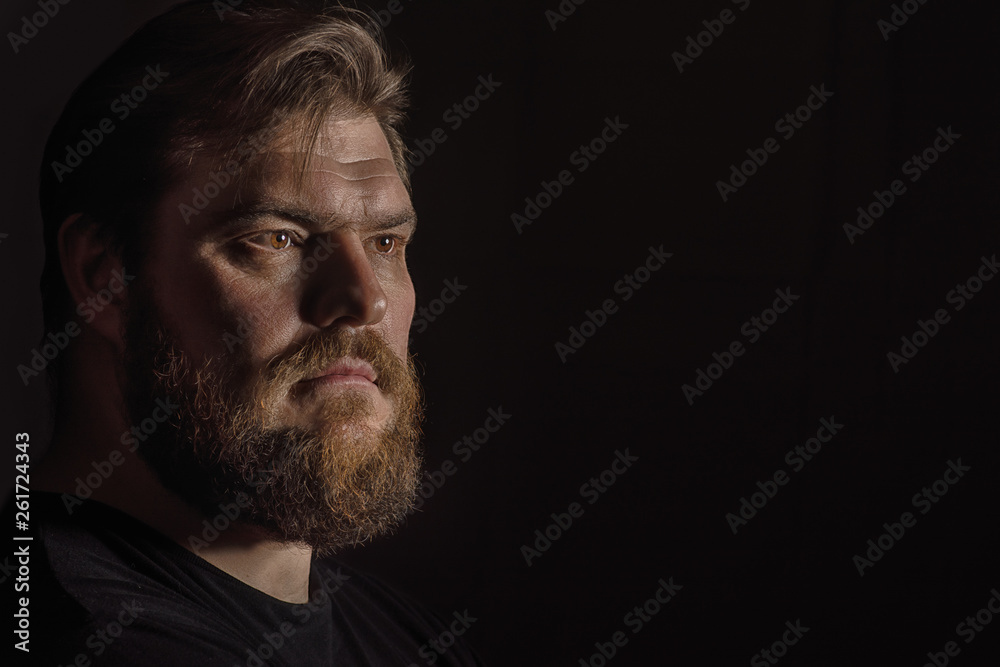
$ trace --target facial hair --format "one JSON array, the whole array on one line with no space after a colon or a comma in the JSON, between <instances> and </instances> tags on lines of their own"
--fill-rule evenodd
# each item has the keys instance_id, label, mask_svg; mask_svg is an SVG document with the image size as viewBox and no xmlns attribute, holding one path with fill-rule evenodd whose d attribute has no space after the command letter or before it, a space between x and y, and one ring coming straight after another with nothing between
<instances>
[{"instance_id":1,"label":"facial hair","mask_svg":"<svg viewBox=\"0 0 1000 667\"><path fill-rule=\"evenodd\" d=\"M186 355L158 313L151 294L137 285L132 291L125 323L125 363L122 371L130 423L138 423L150 415L158 399L177 408L136 450L162 483L210 520L235 504L240 509L237 521L258 527L280 542L308 545L321 557L389 532L400 523L413 506L421 472L421 459L418 446L423 409L422 394L412 358L400 359L374 330L325 329L255 370L245 344L236 343L229 352L196 364ZM347 357L369 362L376 375L376 386L392 403L392 415L381 429L365 425L375 410L369 394L347 388L321 405L313 428L282 424L281 407L290 395L311 390L300 381L315 377L337 360Z\"/></svg>"}]
</instances>

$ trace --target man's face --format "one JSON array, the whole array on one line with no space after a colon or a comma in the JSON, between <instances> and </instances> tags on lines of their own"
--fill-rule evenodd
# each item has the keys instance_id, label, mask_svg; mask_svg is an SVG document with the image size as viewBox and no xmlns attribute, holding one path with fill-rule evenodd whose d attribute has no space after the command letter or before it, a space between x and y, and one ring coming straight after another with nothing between
<instances>
[{"instance_id":1,"label":"man's face","mask_svg":"<svg viewBox=\"0 0 1000 667\"><path fill-rule=\"evenodd\" d=\"M418 477L419 389L406 349L415 298L405 261L405 246L414 232L415 215L385 138L375 119L327 121L307 168L297 179L295 143L285 138L249 162L244 182L223 186L207 164L195 164L188 178L164 196L152 228L147 259L131 297L126 327L126 390L133 424L145 417L151 401L162 396L181 405L171 421L138 450L168 487L205 512L243 492L255 502L243 517L288 541L304 541L323 551L382 532L406 513Z\"/></svg>"}]
</instances>

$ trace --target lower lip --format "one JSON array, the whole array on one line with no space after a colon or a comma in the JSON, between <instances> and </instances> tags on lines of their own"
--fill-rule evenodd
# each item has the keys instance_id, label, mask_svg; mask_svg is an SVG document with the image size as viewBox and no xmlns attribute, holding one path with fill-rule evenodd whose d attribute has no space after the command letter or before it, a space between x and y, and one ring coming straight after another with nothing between
<instances>
[{"instance_id":1,"label":"lower lip","mask_svg":"<svg viewBox=\"0 0 1000 667\"><path fill-rule=\"evenodd\" d=\"M377 386L365 377L360 375L331 375L323 376L306 381L309 383L322 386L353 387L365 387L377 390Z\"/></svg>"}]
</instances>

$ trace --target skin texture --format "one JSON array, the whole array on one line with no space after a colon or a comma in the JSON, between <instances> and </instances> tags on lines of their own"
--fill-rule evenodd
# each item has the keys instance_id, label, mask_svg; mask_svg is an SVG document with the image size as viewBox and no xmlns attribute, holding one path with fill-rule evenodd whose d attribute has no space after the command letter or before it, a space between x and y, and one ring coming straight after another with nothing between
<instances>
[{"instance_id":1,"label":"skin texture","mask_svg":"<svg viewBox=\"0 0 1000 667\"><path fill-rule=\"evenodd\" d=\"M152 226L149 255L141 273L153 277L152 294L161 317L187 355L196 362L226 354L235 334L256 370L323 329L375 330L401 359L405 357L415 298L405 260L405 246L414 232L415 218L408 194L397 173L387 141L374 119L328 120L301 182L294 178L295 155L290 141L278 142L255 163L246 184L224 188L205 209L185 222L178 206L191 203L193 187L203 191L211 170L208 163L194 164L185 180L164 195ZM73 493L77 479L92 471L91 462L106 460L130 426L115 369L124 352L120 328L128 290L86 326L70 356L68 384L71 401L61 407L49 455L39 467L36 488ZM236 525L198 555L237 578L281 600L307 602L310 548L276 542L252 526ZM134 515L188 548L187 537L200 532L201 515L163 487L139 457L126 453L126 462L95 490L92 497ZM347 391L367 393L374 407L363 430L384 426L393 412L392 402L372 383L341 378L301 381L282 398L271 416L275 424L323 429L323 406ZM104 287L122 264L84 217L72 216L63 224L59 249L72 298L80 302Z\"/></svg>"},{"instance_id":2,"label":"skin texture","mask_svg":"<svg viewBox=\"0 0 1000 667\"><path fill-rule=\"evenodd\" d=\"M382 334L398 356L404 357L415 298L405 261L405 243L413 233L414 223L378 229L401 219L415 220L407 193L394 166L386 140L375 121L331 121L301 186L296 189L292 171L294 154L280 148L266 157L249 185L228 200L221 196L187 225L177 213L178 204L189 199L190 187L181 186L168 195L162 205L148 268L158 282L158 303L165 319L187 353L195 359L226 352L224 333L236 331L241 320L251 323L251 333L244 342L261 364L319 329L331 327L370 328ZM317 402L325 399L322 391L307 391L289 400L282 418L288 423L310 427ZM245 219L225 220L235 210L268 208L276 212L250 214ZM288 232L290 246L278 251L273 244L285 245L272 232ZM384 423L389 406L377 399L379 418ZM321 234L335 247L331 252L316 243ZM379 246L391 238L396 246L387 255ZM315 270L306 274L304 259L315 258Z\"/></svg>"}]
</instances>

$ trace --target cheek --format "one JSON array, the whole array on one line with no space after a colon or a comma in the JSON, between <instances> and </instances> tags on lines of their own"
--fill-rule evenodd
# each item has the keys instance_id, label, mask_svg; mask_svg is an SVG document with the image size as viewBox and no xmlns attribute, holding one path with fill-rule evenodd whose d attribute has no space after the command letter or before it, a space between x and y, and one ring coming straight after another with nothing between
<instances>
[{"instance_id":1,"label":"cheek","mask_svg":"<svg viewBox=\"0 0 1000 667\"><path fill-rule=\"evenodd\" d=\"M294 340L299 330L298 303L291 289L268 286L245 280L232 280L224 288L224 296L219 305L223 320L224 332L218 333L221 345L217 352L226 353L236 352L256 361L266 360L287 350Z\"/></svg>"},{"instance_id":2,"label":"cheek","mask_svg":"<svg viewBox=\"0 0 1000 667\"><path fill-rule=\"evenodd\" d=\"M228 296L211 268L199 262L194 257L180 255L180 260L150 262L149 275L153 277L153 281L157 304L167 329L177 338L181 347L192 359L199 360L216 352L217 345L221 340L226 318L220 310L220 305Z\"/></svg>"},{"instance_id":3,"label":"cheek","mask_svg":"<svg viewBox=\"0 0 1000 667\"><path fill-rule=\"evenodd\" d=\"M263 299L264 300L236 301L226 310L229 327L227 331L235 336L225 336L227 343L220 351L231 352L234 345L241 346L241 352L255 362L265 361L288 350L295 338L298 330L297 310L292 303Z\"/></svg>"},{"instance_id":4,"label":"cheek","mask_svg":"<svg viewBox=\"0 0 1000 667\"><path fill-rule=\"evenodd\" d=\"M286 349L296 332L296 302L282 291L262 286L229 274L218 266L191 261L162 282L167 287L162 291L168 326L178 337L183 348L195 359L233 355L254 360L268 358Z\"/></svg>"},{"instance_id":5,"label":"cheek","mask_svg":"<svg viewBox=\"0 0 1000 667\"><path fill-rule=\"evenodd\" d=\"M386 335L396 351L402 356L406 351L409 337L409 332L415 307L415 293L409 274L404 269L403 276L389 288L385 288L388 306L384 322Z\"/></svg>"}]
</instances>

